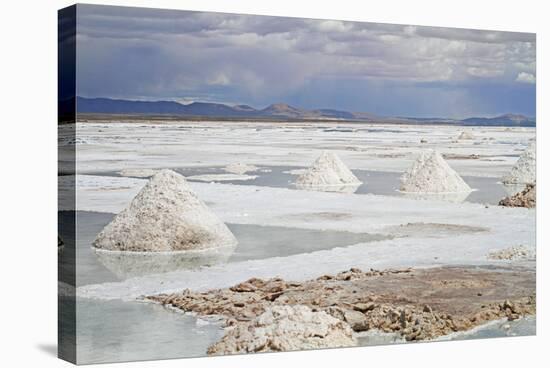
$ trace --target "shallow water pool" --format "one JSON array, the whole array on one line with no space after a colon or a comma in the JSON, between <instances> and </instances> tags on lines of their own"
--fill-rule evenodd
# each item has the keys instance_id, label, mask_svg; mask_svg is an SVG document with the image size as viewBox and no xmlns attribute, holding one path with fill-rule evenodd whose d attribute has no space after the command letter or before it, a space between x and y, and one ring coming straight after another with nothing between
<instances>
[{"instance_id":1,"label":"shallow water pool","mask_svg":"<svg viewBox=\"0 0 550 368\"><path fill-rule=\"evenodd\" d=\"M60 267L70 268L76 254L76 286L115 281L117 281L136 276L209 266L215 264L286 256L382 240L391 238L387 235L373 234L360 234L342 231L326 231L270 226L227 224L238 240L237 247L190 254L169 255L161 254L137 255L114 252L95 252L91 245L98 233L113 219L114 215L109 213L77 211L77 220L76 253L74 249L74 245L67 243L59 256ZM59 214L59 223L70 221L74 218L74 213L62 210ZM62 239L71 239L70 235L61 233Z\"/></svg>"}]
</instances>

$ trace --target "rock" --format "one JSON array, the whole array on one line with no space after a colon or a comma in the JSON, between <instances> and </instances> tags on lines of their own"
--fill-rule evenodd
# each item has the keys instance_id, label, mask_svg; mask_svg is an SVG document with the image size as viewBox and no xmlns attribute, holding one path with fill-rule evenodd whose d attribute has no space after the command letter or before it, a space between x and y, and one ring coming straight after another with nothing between
<instances>
[{"instance_id":1,"label":"rock","mask_svg":"<svg viewBox=\"0 0 550 368\"><path fill-rule=\"evenodd\" d=\"M93 243L94 247L99 250L156 252L171 251L202 250L235 245L237 241L225 224L200 200L187 183L184 177L170 170L163 170L153 176L131 202L129 206L121 212L102 230Z\"/></svg>"},{"instance_id":2,"label":"rock","mask_svg":"<svg viewBox=\"0 0 550 368\"><path fill-rule=\"evenodd\" d=\"M514 246L497 251L489 253L487 258L493 260L526 260L535 258L535 254L534 249L530 249L522 245Z\"/></svg>"},{"instance_id":3,"label":"rock","mask_svg":"<svg viewBox=\"0 0 550 368\"><path fill-rule=\"evenodd\" d=\"M364 314L358 311L352 310L344 310L344 318L345 320L355 332L365 331L369 329L369 325L366 318Z\"/></svg>"},{"instance_id":4,"label":"rock","mask_svg":"<svg viewBox=\"0 0 550 368\"><path fill-rule=\"evenodd\" d=\"M527 184L524 190L511 196L504 198L500 201L499 200L499 205L509 207L521 207L532 208L536 207L536 183L534 184Z\"/></svg>"},{"instance_id":5,"label":"rock","mask_svg":"<svg viewBox=\"0 0 550 368\"><path fill-rule=\"evenodd\" d=\"M208 355L216 355L242 353L284 351L355 346L357 342L350 327L346 323L331 316L324 312L313 312L309 307L300 305L292 306L272 306L259 316L248 322L237 322L235 326L227 329L223 338L217 343L208 348Z\"/></svg>"},{"instance_id":6,"label":"rock","mask_svg":"<svg viewBox=\"0 0 550 368\"><path fill-rule=\"evenodd\" d=\"M376 306L376 304L372 302L367 302L369 303L357 303L354 305L354 309L363 313L373 310Z\"/></svg>"},{"instance_id":7,"label":"rock","mask_svg":"<svg viewBox=\"0 0 550 368\"><path fill-rule=\"evenodd\" d=\"M361 184L361 182L346 166L335 153L324 151L322 153L309 169L305 172L299 175L296 181L296 185L305 189L308 187L315 187L334 186L338 187L345 186L357 186Z\"/></svg>"},{"instance_id":8,"label":"rock","mask_svg":"<svg viewBox=\"0 0 550 368\"><path fill-rule=\"evenodd\" d=\"M518 160L507 175L502 178L502 182L506 184L534 184L536 181L536 143L531 143L525 151L521 155Z\"/></svg>"},{"instance_id":9,"label":"rock","mask_svg":"<svg viewBox=\"0 0 550 368\"><path fill-rule=\"evenodd\" d=\"M437 151L431 149L422 152L409 170L402 175L400 190L404 192L421 193L460 193L473 191L468 184L452 169Z\"/></svg>"}]
</instances>

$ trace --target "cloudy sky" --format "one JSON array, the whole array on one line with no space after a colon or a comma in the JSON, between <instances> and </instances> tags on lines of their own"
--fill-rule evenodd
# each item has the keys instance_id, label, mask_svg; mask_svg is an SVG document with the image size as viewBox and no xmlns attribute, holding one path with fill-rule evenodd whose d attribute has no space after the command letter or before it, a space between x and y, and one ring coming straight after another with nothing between
<instances>
[{"instance_id":1,"label":"cloudy sky","mask_svg":"<svg viewBox=\"0 0 550 368\"><path fill-rule=\"evenodd\" d=\"M79 5L77 39L78 95L89 97L105 97L146 100L206 101L250 105L259 109L277 101L305 108L330 108L395 116L446 117L488 116L510 112L535 116L536 49L535 34L397 25L274 17Z\"/></svg>"}]
</instances>

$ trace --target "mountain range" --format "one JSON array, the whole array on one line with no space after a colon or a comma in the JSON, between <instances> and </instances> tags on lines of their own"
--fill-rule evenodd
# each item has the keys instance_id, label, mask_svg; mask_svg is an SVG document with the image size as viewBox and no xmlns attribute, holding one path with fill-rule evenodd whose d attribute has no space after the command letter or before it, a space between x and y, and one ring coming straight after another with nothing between
<instances>
[{"instance_id":1,"label":"mountain range","mask_svg":"<svg viewBox=\"0 0 550 368\"><path fill-rule=\"evenodd\" d=\"M81 114L114 114L137 115L161 115L214 118L224 119L232 118L281 120L340 120L349 121L428 124L440 123L449 124L495 126L536 126L535 119L517 114L507 114L495 117L473 117L465 119L394 117L386 117L364 112L352 112L330 109L315 109L311 110L295 107L282 103L273 104L263 109L256 109L247 105L236 105L232 106L219 103L195 102L188 104L184 104L173 101L138 101L104 98L94 98L76 97L77 112ZM60 102L60 108L67 105Z\"/></svg>"}]
</instances>

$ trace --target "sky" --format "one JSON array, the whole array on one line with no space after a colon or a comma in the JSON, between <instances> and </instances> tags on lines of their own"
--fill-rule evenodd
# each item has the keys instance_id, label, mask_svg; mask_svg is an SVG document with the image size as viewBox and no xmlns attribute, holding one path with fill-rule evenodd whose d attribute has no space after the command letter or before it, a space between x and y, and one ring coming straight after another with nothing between
<instances>
[{"instance_id":1,"label":"sky","mask_svg":"<svg viewBox=\"0 0 550 368\"><path fill-rule=\"evenodd\" d=\"M536 34L403 25L231 14L87 5L77 5L77 95L87 97L103 97L142 100L172 100L184 103L199 101L250 105L256 108L263 108L273 103L284 103L303 108L327 108L392 116L464 118L474 116L493 116L505 113L518 113L535 116L536 64Z\"/></svg>"}]
</instances>

